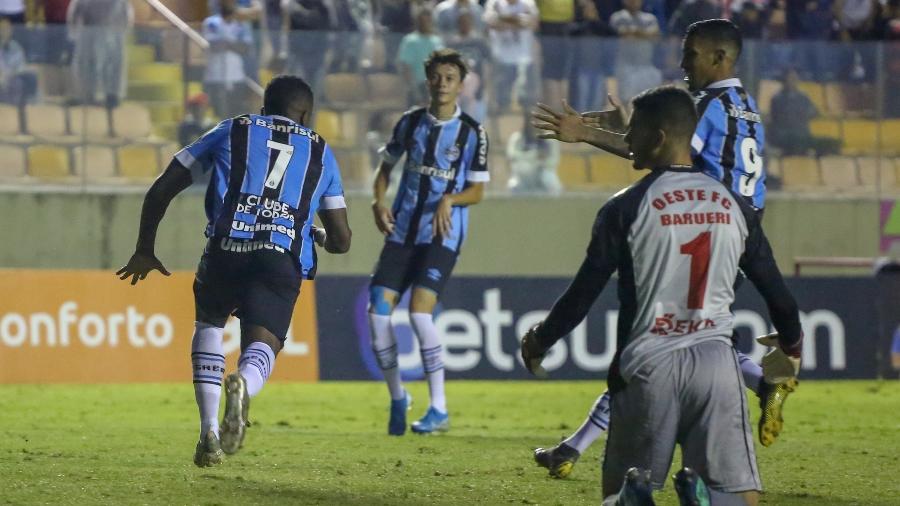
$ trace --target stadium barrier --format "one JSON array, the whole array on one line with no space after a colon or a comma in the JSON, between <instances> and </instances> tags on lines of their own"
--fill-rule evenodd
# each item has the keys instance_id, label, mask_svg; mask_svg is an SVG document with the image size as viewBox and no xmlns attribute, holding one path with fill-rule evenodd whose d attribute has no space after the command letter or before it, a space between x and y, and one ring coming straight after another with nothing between
<instances>
[{"instance_id":1,"label":"stadium barrier","mask_svg":"<svg viewBox=\"0 0 900 506\"><path fill-rule=\"evenodd\" d=\"M192 291L193 272L178 272L167 278L155 272L134 288L107 271L0 270L0 292L6 294L0 301L0 383L110 383L191 381L190 348L194 317L194 307ZM314 283L303 283L303 295L295 309L290 337L273 372L273 380L316 381L319 377ZM225 346L229 370L234 370L240 345L238 320L231 319L226 329Z\"/></svg>"},{"instance_id":2,"label":"stadium barrier","mask_svg":"<svg viewBox=\"0 0 900 506\"><path fill-rule=\"evenodd\" d=\"M454 277L449 283L436 313L436 325L445 345L444 363L450 379L525 379L529 377L518 357L518 336L543 318L556 299L568 285L569 278ZM876 323L875 288L872 278L809 278L786 281L799 302L806 340L802 377L824 379L875 378L877 373L876 358L878 331ZM317 279L320 368L322 380L353 380L380 379L381 375L370 347L366 312L368 277L327 277ZM599 298L586 320L568 338L558 343L547 356L544 365L553 379L601 379L606 377L614 353L617 317L616 286L613 280ZM770 332L770 325L764 303L748 282L739 290L735 307L736 325L741 335L739 347L758 361L766 350L750 338ZM408 294L398 307L393 316L400 353L399 362L404 379L423 378L418 348L408 323Z\"/></svg>"},{"instance_id":3,"label":"stadium barrier","mask_svg":"<svg viewBox=\"0 0 900 506\"><path fill-rule=\"evenodd\" d=\"M188 381L189 353L193 319L192 273L180 272L167 279L154 274L135 288L104 271L0 270L0 290L9 295L0 302L0 383L108 383ZM445 365L450 379L529 379L518 358L518 336L542 319L569 282L569 278L505 277L458 277L451 280L436 313L436 324L445 345ZM366 315L368 278L361 276L326 276L305 284L294 314L290 337L272 377L276 380L296 381L381 379L371 348ZM869 277L849 278L791 278L787 282L799 302L806 339L802 377L821 379L875 378L878 374L879 334L877 284ZM603 292L584 323L550 352L544 364L553 379L605 379L613 356L617 320L615 280ZM758 361L765 350L750 339L771 330L764 304L748 282L739 291L735 307L736 325L741 335L739 347ZM408 295L394 313L403 376L408 380L424 377L417 347L408 323ZM229 369L234 369L239 347L239 325L233 318L226 329L226 349Z\"/></svg>"}]
</instances>

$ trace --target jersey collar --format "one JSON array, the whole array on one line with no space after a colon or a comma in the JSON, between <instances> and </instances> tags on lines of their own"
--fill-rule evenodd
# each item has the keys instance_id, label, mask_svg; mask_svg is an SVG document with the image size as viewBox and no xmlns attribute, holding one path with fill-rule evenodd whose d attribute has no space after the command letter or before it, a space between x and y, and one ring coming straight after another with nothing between
<instances>
[{"instance_id":1,"label":"jersey collar","mask_svg":"<svg viewBox=\"0 0 900 506\"><path fill-rule=\"evenodd\" d=\"M683 165L677 164L675 165L671 165L659 167L658 170L666 171L671 172L700 172L703 170L699 167L690 165Z\"/></svg>"},{"instance_id":2,"label":"jersey collar","mask_svg":"<svg viewBox=\"0 0 900 506\"><path fill-rule=\"evenodd\" d=\"M705 88L710 89L715 88L738 87L742 87L741 79L735 78L729 78L712 83Z\"/></svg>"},{"instance_id":3,"label":"jersey collar","mask_svg":"<svg viewBox=\"0 0 900 506\"><path fill-rule=\"evenodd\" d=\"M275 115L273 114L268 116L274 119L278 119L287 121L291 123L297 123L291 119L280 115Z\"/></svg>"},{"instance_id":4,"label":"jersey collar","mask_svg":"<svg viewBox=\"0 0 900 506\"><path fill-rule=\"evenodd\" d=\"M426 107L426 112L429 118L434 124L439 125L445 124L459 118L462 112L460 107L457 103L453 115L449 118L444 120L440 120L431 114Z\"/></svg>"}]
</instances>

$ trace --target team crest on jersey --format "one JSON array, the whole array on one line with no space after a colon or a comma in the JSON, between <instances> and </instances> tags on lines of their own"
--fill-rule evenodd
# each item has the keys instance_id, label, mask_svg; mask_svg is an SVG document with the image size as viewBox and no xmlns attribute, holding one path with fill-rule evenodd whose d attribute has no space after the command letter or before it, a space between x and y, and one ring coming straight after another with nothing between
<instances>
[{"instance_id":1,"label":"team crest on jersey","mask_svg":"<svg viewBox=\"0 0 900 506\"><path fill-rule=\"evenodd\" d=\"M445 156L449 162L453 162L459 159L461 153L459 148L456 144L448 148L445 152Z\"/></svg>"}]
</instances>

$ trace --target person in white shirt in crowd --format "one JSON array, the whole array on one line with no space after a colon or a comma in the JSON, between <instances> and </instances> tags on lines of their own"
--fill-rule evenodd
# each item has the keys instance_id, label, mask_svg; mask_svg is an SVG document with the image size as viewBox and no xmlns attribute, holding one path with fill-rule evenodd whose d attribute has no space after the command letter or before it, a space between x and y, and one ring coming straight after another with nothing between
<instances>
[{"instance_id":1,"label":"person in white shirt in crowd","mask_svg":"<svg viewBox=\"0 0 900 506\"><path fill-rule=\"evenodd\" d=\"M252 35L245 24L236 17L236 0L220 0L220 13L210 16L203 21L202 35L210 43L207 53L207 62L204 78L204 88L209 97L214 112L220 118L229 118L247 112L245 105L246 97L245 71L243 57L250 49L253 42Z\"/></svg>"},{"instance_id":2,"label":"person in white shirt in crowd","mask_svg":"<svg viewBox=\"0 0 900 506\"><path fill-rule=\"evenodd\" d=\"M88 104L95 104L101 102L109 109L115 108L125 95L125 35L133 24L134 14L133 8L128 0L72 0L67 13L67 22L70 40L74 43L72 67L78 94L77 101ZM98 101L98 95L104 97Z\"/></svg>"},{"instance_id":3,"label":"person in white shirt in crowd","mask_svg":"<svg viewBox=\"0 0 900 506\"><path fill-rule=\"evenodd\" d=\"M616 69L615 73L618 86L618 96L624 104L644 90L657 86L662 83L662 73L653 64L654 48L660 33L658 21L654 15L642 11L643 0L624 0L623 4L624 8L614 13L610 20L611 28L619 35Z\"/></svg>"},{"instance_id":4,"label":"person in white shirt in crowd","mask_svg":"<svg viewBox=\"0 0 900 506\"><path fill-rule=\"evenodd\" d=\"M442 0L436 4L433 15L437 32L445 39L457 32L458 22L461 13L469 13L472 17L475 25L474 29L477 35L482 35L486 29L483 20L484 10L477 0Z\"/></svg>"},{"instance_id":5,"label":"person in white shirt in crowd","mask_svg":"<svg viewBox=\"0 0 900 506\"><path fill-rule=\"evenodd\" d=\"M535 40L534 35L538 22L538 11L534 0L489 0L485 6L484 19L489 28L489 37L493 58L494 104L499 112L509 110L513 91L516 87L519 104L533 103L535 83L533 54Z\"/></svg>"}]
</instances>

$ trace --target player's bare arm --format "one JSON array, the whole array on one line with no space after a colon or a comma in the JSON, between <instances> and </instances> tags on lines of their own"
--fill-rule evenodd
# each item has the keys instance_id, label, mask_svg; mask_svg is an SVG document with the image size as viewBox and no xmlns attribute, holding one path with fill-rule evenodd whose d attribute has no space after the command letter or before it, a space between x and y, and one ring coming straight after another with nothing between
<instances>
[{"instance_id":1,"label":"player's bare arm","mask_svg":"<svg viewBox=\"0 0 900 506\"><path fill-rule=\"evenodd\" d=\"M533 114L533 127L546 131L538 136L539 138L556 140L568 143L584 142L623 158L630 159L630 155L627 145L624 140L624 134L593 126L585 122L583 116L563 101L563 111L556 111L542 103L537 104L538 109ZM595 115L600 113L591 113Z\"/></svg>"},{"instance_id":2,"label":"player's bare arm","mask_svg":"<svg viewBox=\"0 0 900 506\"><path fill-rule=\"evenodd\" d=\"M458 207L469 206L477 204L483 199L484 189L484 183L470 183L466 184L465 188L462 192L455 194L445 194L439 202L433 218L433 231L436 236L445 237L451 232L452 224L452 207Z\"/></svg>"},{"instance_id":3,"label":"player's bare arm","mask_svg":"<svg viewBox=\"0 0 900 506\"><path fill-rule=\"evenodd\" d=\"M350 249L352 233L348 223L347 212L346 208L335 208L337 209L320 210L318 215L323 225L324 238L320 244L327 252L334 254L340 254L347 253Z\"/></svg>"},{"instance_id":4,"label":"player's bare arm","mask_svg":"<svg viewBox=\"0 0 900 506\"><path fill-rule=\"evenodd\" d=\"M166 276L170 275L161 262L155 255L155 241L158 227L172 199L191 184L191 173L174 158L165 171L156 180L146 194L143 205L141 215L139 233L135 251L128 263L115 273L123 280L131 277L131 284L135 285L138 281L145 279L151 270L157 270Z\"/></svg>"},{"instance_id":5,"label":"player's bare arm","mask_svg":"<svg viewBox=\"0 0 900 506\"><path fill-rule=\"evenodd\" d=\"M385 197L390 180L390 173L393 167L392 163L384 161L380 165L376 172L373 187L373 196L372 209L376 226L383 235L387 236L393 233L395 219L390 207L385 201Z\"/></svg>"}]
</instances>

